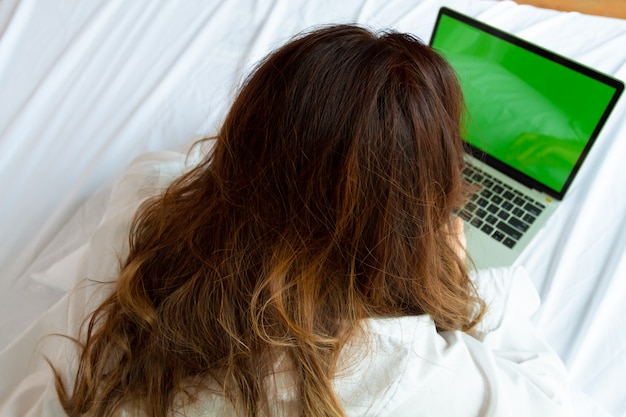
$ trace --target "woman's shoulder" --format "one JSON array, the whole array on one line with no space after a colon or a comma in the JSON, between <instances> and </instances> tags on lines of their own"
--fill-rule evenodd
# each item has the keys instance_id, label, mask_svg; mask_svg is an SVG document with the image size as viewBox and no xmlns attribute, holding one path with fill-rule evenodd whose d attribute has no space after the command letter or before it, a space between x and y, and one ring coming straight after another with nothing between
<instances>
[{"instance_id":1,"label":"woman's shoulder","mask_svg":"<svg viewBox=\"0 0 626 417\"><path fill-rule=\"evenodd\" d=\"M342 352L343 370L339 372L336 383L337 391L349 415L373 415L418 416L422 415L473 416L571 415L564 367L545 340L537 334L528 318L539 305L538 297L524 270L520 268L481 271L474 277L477 290L488 306L489 311L475 331L469 333L458 331L437 331L433 320L425 315L365 320L362 333Z\"/></svg>"}]
</instances>

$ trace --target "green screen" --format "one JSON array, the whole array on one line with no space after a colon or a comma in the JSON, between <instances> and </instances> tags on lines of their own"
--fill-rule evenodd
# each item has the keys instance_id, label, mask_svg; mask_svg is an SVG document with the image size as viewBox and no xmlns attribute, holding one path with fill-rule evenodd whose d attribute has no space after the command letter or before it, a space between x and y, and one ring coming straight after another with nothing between
<instances>
[{"instance_id":1,"label":"green screen","mask_svg":"<svg viewBox=\"0 0 626 417\"><path fill-rule=\"evenodd\" d=\"M562 189L615 92L615 89L576 71L471 26L446 15L442 15L432 44L451 64L459 76L468 110L466 137L467 142L558 192Z\"/></svg>"}]
</instances>

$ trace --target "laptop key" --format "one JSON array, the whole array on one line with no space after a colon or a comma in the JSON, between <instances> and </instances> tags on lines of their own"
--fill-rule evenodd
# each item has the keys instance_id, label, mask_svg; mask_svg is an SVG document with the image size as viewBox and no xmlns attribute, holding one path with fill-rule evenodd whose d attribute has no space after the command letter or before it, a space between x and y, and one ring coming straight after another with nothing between
<instances>
[{"instance_id":1,"label":"laptop key","mask_svg":"<svg viewBox=\"0 0 626 417\"><path fill-rule=\"evenodd\" d=\"M527 231L529 227L526 223L523 222L519 219L515 217L511 217L508 221L508 223L517 229L523 232Z\"/></svg>"},{"instance_id":2,"label":"laptop key","mask_svg":"<svg viewBox=\"0 0 626 417\"><path fill-rule=\"evenodd\" d=\"M493 233L494 228L488 224L486 224L482 226L481 230L487 234L491 234L492 231Z\"/></svg>"},{"instance_id":3,"label":"laptop key","mask_svg":"<svg viewBox=\"0 0 626 417\"><path fill-rule=\"evenodd\" d=\"M512 213L516 216L520 218L521 218L527 213L521 209L516 207L516 208L513 209Z\"/></svg>"},{"instance_id":4,"label":"laptop key","mask_svg":"<svg viewBox=\"0 0 626 417\"><path fill-rule=\"evenodd\" d=\"M480 228L483 223L483 221L477 218L473 218L469 223L478 228Z\"/></svg>"},{"instance_id":5,"label":"laptop key","mask_svg":"<svg viewBox=\"0 0 626 417\"><path fill-rule=\"evenodd\" d=\"M486 217L486 222L492 225L496 223L498 221L497 217L496 217L492 215L488 215L487 219Z\"/></svg>"},{"instance_id":6,"label":"laptop key","mask_svg":"<svg viewBox=\"0 0 626 417\"><path fill-rule=\"evenodd\" d=\"M541 213L542 209L530 203L526 203L524 207L528 212L535 216L537 216Z\"/></svg>"},{"instance_id":7,"label":"laptop key","mask_svg":"<svg viewBox=\"0 0 626 417\"><path fill-rule=\"evenodd\" d=\"M502 219L505 220L507 220L509 218L510 214L507 212L503 210L501 210L498 214L497 216Z\"/></svg>"},{"instance_id":8,"label":"laptop key","mask_svg":"<svg viewBox=\"0 0 626 417\"><path fill-rule=\"evenodd\" d=\"M502 242L504 245L510 248L512 248L515 246L516 242L516 241L512 239L507 237Z\"/></svg>"},{"instance_id":9,"label":"laptop key","mask_svg":"<svg viewBox=\"0 0 626 417\"><path fill-rule=\"evenodd\" d=\"M522 235L522 233L509 225L506 223L501 221L496 224L496 228L504 232L511 237L515 239L520 239Z\"/></svg>"},{"instance_id":10,"label":"laptop key","mask_svg":"<svg viewBox=\"0 0 626 417\"><path fill-rule=\"evenodd\" d=\"M530 224L532 224L536 219L535 217L529 214L526 214L523 218L524 221Z\"/></svg>"},{"instance_id":11,"label":"laptop key","mask_svg":"<svg viewBox=\"0 0 626 417\"><path fill-rule=\"evenodd\" d=\"M498 241L501 241L506 237L504 233L497 231L496 231L490 236L493 238Z\"/></svg>"}]
</instances>

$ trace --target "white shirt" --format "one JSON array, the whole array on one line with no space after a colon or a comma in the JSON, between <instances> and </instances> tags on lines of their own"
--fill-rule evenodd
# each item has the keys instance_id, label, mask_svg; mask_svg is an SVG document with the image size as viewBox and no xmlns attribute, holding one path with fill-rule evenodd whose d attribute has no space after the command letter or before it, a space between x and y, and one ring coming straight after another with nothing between
<instances>
[{"instance_id":1,"label":"white shirt","mask_svg":"<svg viewBox=\"0 0 626 417\"><path fill-rule=\"evenodd\" d=\"M573 416L565 370L560 360L543 339L537 335L527 317L538 307L538 296L522 268L504 268L481 271L476 277L482 296L491 301L489 313L481 323L478 334L471 335L461 332L437 332L431 318L426 315L393 319L367 319L365 338L352 341L340 357L340 372L334 382L334 387L348 416L447 416L507 416ZM235 415L230 405L217 395L205 394L194 404L185 409L188 416L210 416ZM285 415L294 415L296 399L288 377L277 381L277 390L272 401L273 405Z\"/></svg>"}]
</instances>

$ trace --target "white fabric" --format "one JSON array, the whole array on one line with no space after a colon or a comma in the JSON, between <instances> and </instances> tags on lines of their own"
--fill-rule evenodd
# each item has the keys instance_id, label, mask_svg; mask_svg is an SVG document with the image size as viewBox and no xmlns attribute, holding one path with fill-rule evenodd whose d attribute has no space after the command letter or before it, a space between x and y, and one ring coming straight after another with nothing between
<instances>
[{"instance_id":1,"label":"white fabric","mask_svg":"<svg viewBox=\"0 0 626 417\"><path fill-rule=\"evenodd\" d=\"M365 339L356 339L341 356L348 365L341 372L334 386L348 416L382 416L405 417L430 416L573 416L564 367L557 356L537 334L527 317L539 306L539 298L524 270L519 268L480 271L479 277L481 296L495 301L489 315L482 324L490 330L479 340L461 332L437 333L433 322L428 316L368 320ZM191 416L233 415L230 405L217 396L202 395L198 402L184 409ZM272 404L287 415L294 415L294 397L287 383L277 385L285 390L276 395Z\"/></svg>"},{"instance_id":2,"label":"white fabric","mask_svg":"<svg viewBox=\"0 0 626 417\"><path fill-rule=\"evenodd\" d=\"M190 0L186 2L105 0L1 0L0 13L0 350L12 343L19 351L31 345L19 346L19 334L36 321L43 331L54 329L49 309L63 298L73 279L68 270L83 253L85 245L100 224L111 194L111 186L131 160L147 151L184 148L196 137L214 133L242 77L258 59L296 33L314 25L336 22L360 22L376 28L390 28L411 32L428 41L439 6L446 5L615 76L626 80L626 21L522 6L509 1L469 0L411 0L392 2L385 0ZM618 417L626 417L626 393L622 382L626 373L626 302L626 194L623 183L623 159L626 154L626 105L622 97L564 202L550 223L517 263L527 270L543 301L532 320L566 364L572 387L589 395L593 400ZM8 374L3 360L0 370L0 384Z\"/></svg>"},{"instance_id":3,"label":"white fabric","mask_svg":"<svg viewBox=\"0 0 626 417\"><path fill-rule=\"evenodd\" d=\"M475 279L480 295L489 305L489 311L473 336L460 332L437 333L433 321L427 316L367 320L365 335L354 340L342 354L335 389L349 416L427 416L434 415L457 416L571 416L572 412L565 368L556 354L538 334L528 319L539 306L539 298L524 270L517 268L481 271ZM70 344L57 337L45 337L51 333L76 335L82 319L109 293L111 286L82 282L82 277L91 277L106 281L115 279L118 269L118 259L127 253L126 242L132 216L141 202L155 194L196 160L175 152L159 152L145 155L133 163L114 187L98 226L87 242L39 276L39 280L55 280L60 289L73 289L0 355L0 369L4 370L0 388L0 416L64 415L54 389L54 382L45 355L68 377L75 371L73 351ZM228 415L229 408L222 398L205 396L187 409L188 415ZM293 391L288 379L279 384L274 403L278 409L290 410L294 403Z\"/></svg>"}]
</instances>

